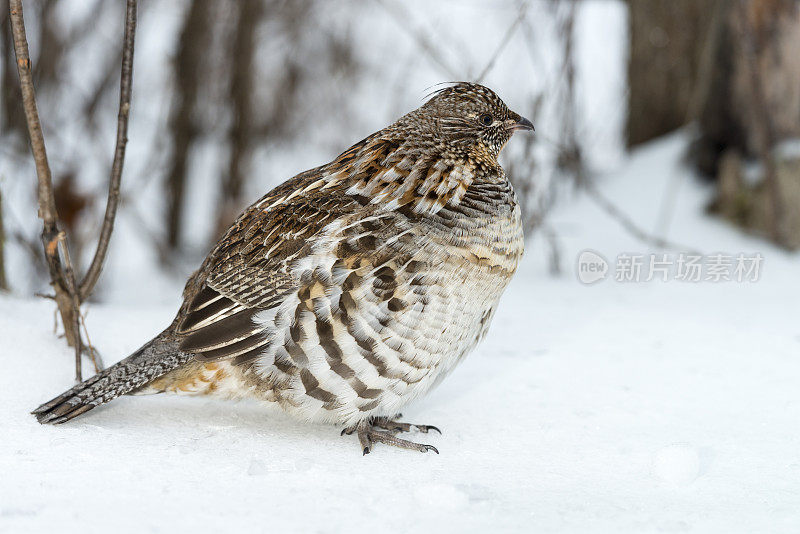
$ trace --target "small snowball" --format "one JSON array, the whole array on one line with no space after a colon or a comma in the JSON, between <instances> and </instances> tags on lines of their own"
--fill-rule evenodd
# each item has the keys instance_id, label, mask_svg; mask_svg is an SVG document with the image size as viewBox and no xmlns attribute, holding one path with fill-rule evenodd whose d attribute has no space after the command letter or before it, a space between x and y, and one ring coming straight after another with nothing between
<instances>
[{"instance_id":1,"label":"small snowball","mask_svg":"<svg viewBox=\"0 0 800 534\"><path fill-rule=\"evenodd\" d=\"M256 458L252 458L250 462L247 472L248 476L259 476L264 475L269 473L269 470L266 464L262 461Z\"/></svg>"},{"instance_id":2,"label":"small snowball","mask_svg":"<svg viewBox=\"0 0 800 534\"><path fill-rule=\"evenodd\" d=\"M668 483L680 486L684 486L692 483L699 476L700 466L700 459L696 448L688 444L678 443L661 448L655 455L653 462L653 472L656 477Z\"/></svg>"}]
</instances>

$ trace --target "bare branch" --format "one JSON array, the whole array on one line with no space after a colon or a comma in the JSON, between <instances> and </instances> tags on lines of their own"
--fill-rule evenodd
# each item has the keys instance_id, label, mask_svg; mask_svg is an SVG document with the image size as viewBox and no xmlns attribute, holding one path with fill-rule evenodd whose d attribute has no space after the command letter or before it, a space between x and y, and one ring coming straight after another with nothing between
<instances>
[{"instance_id":1,"label":"bare branch","mask_svg":"<svg viewBox=\"0 0 800 534\"><path fill-rule=\"evenodd\" d=\"M454 81L459 78L456 69L452 68L441 54L435 44L431 41L426 32L419 28L415 28L411 22L411 17L408 11L404 11L399 4L389 3L379 0L379 4L394 17L400 27L416 40L419 46L430 58L437 65Z\"/></svg>"},{"instance_id":2,"label":"bare branch","mask_svg":"<svg viewBox=\"0 0 800 534\"><path fill-rule=\"evenodd\" d=\"M550 254L548 258L549 273L553 276L559 276L562 274L561 261L561 251L557 234L555 232L549 225L543 223L541 230L547 240L550 247Z\"/></svg>"},{"instance_id":3,"label":"bare branch","mask_svg":"<svg viewBox=\"0 0 800 534\"><path fill-rule=\"evenodd\" d=\"M477 83L481 83L491 70L499 57L512 38L517 28L523 21L527 12L528 4L524 3L521 7L518 15L515 20L509 28L489 61L475 80Z\"/></svg>"},{"instance_id":4,"label":"bare branch","mask_svg":"<svg viewBox=\"0 0 800 534\"><path fill-rule=\"evenodd\" d=\"M91 342L84 315L80 314L80 322L86 339L86 343L84 347L84 351L90 358L93 364L96 373L98 373L104 369L103 361L99 352L95 348Z\"/></svg>"},{"instance_id":5,"label":"bare branch","mask_svg":"<svg viewBox=\"0 0 800 534\"><path fill-rule=\"evenodd\" d=\"M38 193L39 217L43 220L42 241L57 305L63 322L68 343L80 351L80 333L77 320L79 312L77 307L78 299L75 286L68 283L59 253L59 242L64 240L58 227L58 218L53 191L52 180L36 103L31 71L31 66L25 30L21 0L9 0L9 11L24 111L38 178ZM79 365L75 373L80 377Z\"/></svg>"},{"instance_id":6,"label":"bare branch","mask_svg":"<svg viewBox=\"0 0 800 534\"><path fill-rule=\"evenodd\" d=\"M81 301L85 301L90 295L96 284L103 267L112 233L120 196L120 186L127 141L127 134L132 88L132 80L134 45L137 10L137 0L127 0L125 23L120 85L120 94L116 144L110 179L107 204L100 236L95 254L88 270L81 283L79 292Z\"/></svg>"},{"instance_id":7,"label":"bare branch","mask_svg":"<svg viewBox=\"0 0 800 534\"><path fill-rule=\"evenodd\" d=\"M697 250L676 243L659 236L651 234L643 230L629 217L601 193L596 187L593 181L586 180L583 185L583 189L606 213L619 222L620 225L630 234L637 239L651 246L662 249L674 250L694 254L701 254Z\"/></svg>"},{"instance_id":8,"label":"bare branch","mask_svg":"<svg viewBox=\"0 0 800 534\"><path fill-rule=\"evenodd\" d=\"M39 215L44 222L46 227L55 227L57 219L52 184L52 180L37 108L31 74L31 65L25 31L22 9L21 0L10 0L9 5L15 52L17 59L17 68L20 81L24 109L38 178Z\"/></svg>"},{"instance_id":9,"label":"bare branch","mask_svg":"<svg viewBox=\"0 0 800 534\"><path fill-rule=\"evenodd\" d=\"M74 347L75 357L76 381L81 383L82 379L82 360L81 360L83 349L80 334L80 303L78 292L77 284L66 241L66 235L63 231L58 233L58 245L60 249L61 256L64 260L64 273L68 286L72 307L71 324L64 323L66 333L72 329L75 343L72 346Z\"/></svg>"}]
</instances>

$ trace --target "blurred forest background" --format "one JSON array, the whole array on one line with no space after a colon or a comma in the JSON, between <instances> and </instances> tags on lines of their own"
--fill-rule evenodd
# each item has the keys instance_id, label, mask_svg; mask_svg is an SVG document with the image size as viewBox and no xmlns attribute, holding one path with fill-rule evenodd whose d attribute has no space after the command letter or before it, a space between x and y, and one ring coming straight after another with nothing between
<instances>
[{"instance_id":1,"label":"blurred forest background","mask_svg":"<svg viewBox=\"0 0 800 534\"><path fill-rule=\"evenodd\" d=\"M686 162L715 185L717 193L709 211L788 249L800 248L800 4L795 0L443 0L438 2L386 0L266 0L262 1L144 0L139 5L128 150L122 182L122 201L108 261L93 299L130 301L177 300L180 283L200 262L212 244L245 206L295 173L329 161L348 146L420 105L435 83L459 80L480 81L495 89L510 106L535 122L536 135L515 138L502 158L522 200L529 237L547 242L552 272L562 271L557 229L547 222L550 207L578 195L592 195L611 216L624 218L604 198L596 176L617 166L630 148L680 128L688 128L694 140ZM125 3L96 0L42 0L25 2L25 15L40 114L54 179L58 211L67 232L77 272L82 272L90 260L102 219L115 135ZM22 109L6 0L1 0L0 13L0 288L23 294L45 290L48 279L39 241L40 223L36 218L36 181ZM646 240L666 232L671 213L667 194L657 229L628 228Z\"/></svg>"}]
</instances>

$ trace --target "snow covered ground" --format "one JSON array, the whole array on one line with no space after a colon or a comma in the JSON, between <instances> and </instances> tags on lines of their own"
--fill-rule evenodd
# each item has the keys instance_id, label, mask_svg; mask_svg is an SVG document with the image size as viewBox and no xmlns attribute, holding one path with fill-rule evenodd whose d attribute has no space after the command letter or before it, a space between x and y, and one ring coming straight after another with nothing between
<instances>
[{"instance_id":1,"label":"snow covered ground","mask_svg":"<svg viewBox=\"0 0 800 534\"><path fill-rule=\"evenodd\" d=\"M168 531L451 532L798 532L800 528L800 320L799 256L782 252L702 214L707 192L680 164L686 134L677 134L637 151L619 171L599 177L599 188L645 230L666 229L669 238L705 253L760 254L764 257L758 282L616 282L613 265L618 255L651 253L585 196L563 204L548 221L558 234L565 271L561 278L548 275L545 243L534 241L499 310L488 338L436 391L404 412L407 421L439 425L445 434L411 436L437 446L442 454L419 454L381 446L362 458L355 437L340 437L336 428L296 423L257 404L169 396L125 397L61 427L41 426L26 412L71 385L71 357L63 342L52 335L52 303L0 296L0 362L4 368L0 408L0 532L164 532ZM130 352L166 324L178 306L178 287L169 307L91 306L87 317L92 340L111 362ZM592 249L611 261L608 279L587 287L575 278L575 258L583 249Z\"/></svg>"}]
</instances>

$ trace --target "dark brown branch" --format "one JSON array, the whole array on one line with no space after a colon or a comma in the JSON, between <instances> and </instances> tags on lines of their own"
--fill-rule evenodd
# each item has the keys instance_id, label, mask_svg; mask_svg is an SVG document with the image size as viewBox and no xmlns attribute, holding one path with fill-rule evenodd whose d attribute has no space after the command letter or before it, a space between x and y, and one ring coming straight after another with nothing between
<instances>
[{"instance_id":1,"label":"dark brown branch","mask_svg":"<svg viewBox=\"0 0 800 534\"><path fill-rule=\"evenodd\" d=\"M137 0L127 0L120 84L120 94L116 144L110 179L106 210L96 251L90 266L81 283L79 290L80 300L85 301L90 295L96 284L103 267L115 221L120 195L120 185L127 141L127 134L132 88L132 81L134 42L136 26Z\"/></svg>"},{"instance_id":2,"label":"dark brown branch","mask_svg":"<svg viewBox=\"0 0 800 534\"><path fill-rule=\"evenodd\" d=\"M53 191L52 180L37 108L31 72L31 66L25 30L21 0L9 0L9 10L24 111L38 179L38 193L39 217L43 220L42 241L57 305L63 322L68 343L75 348L79 359L80 351L80 334L77 319L79 314L76 288L68 283L59 253L59 241L64 239L58 227L58 218ZM80 367L75 371L80 378Z\"/></svg>"}]
</instances>

